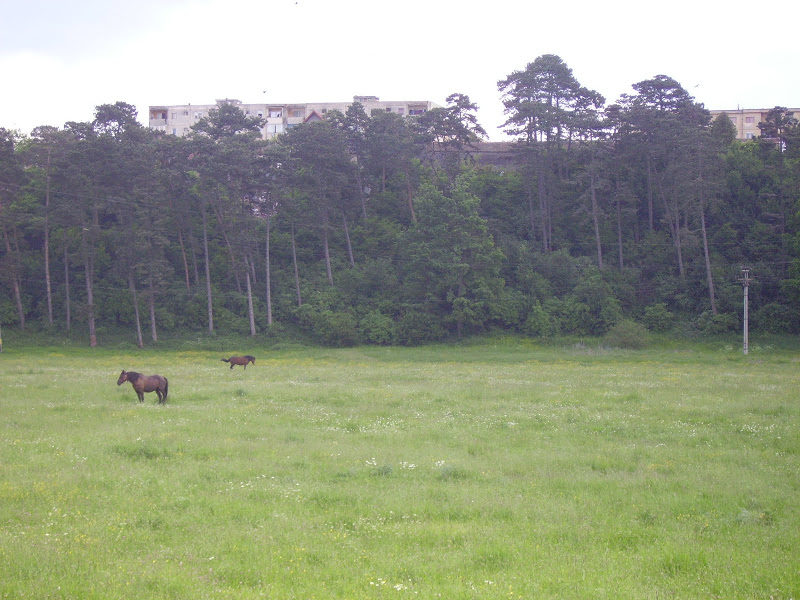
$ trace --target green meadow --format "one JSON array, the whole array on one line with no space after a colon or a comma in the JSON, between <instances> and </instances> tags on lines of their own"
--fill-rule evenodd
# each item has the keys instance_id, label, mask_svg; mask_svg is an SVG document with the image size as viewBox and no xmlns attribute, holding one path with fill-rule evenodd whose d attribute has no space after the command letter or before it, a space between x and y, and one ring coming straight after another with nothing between
<instances>
[{"instance_id":1,"label":"green meadow","mask_svg":"<svg viewBox=\"0 0 800 600\"><path fill-rule=\"evenodd\" d=\"M520 339L499 339L454 346L330 349L303 347L232 347L224 351L49 348L7 348L0 356L0 598L127 599L526 598L747 598L800 599L800 350L756 345L746 357L734 345L665 345L638 352L580 345L544 346ZM140 405L130 384L115 385L122 368L169 377L169 398L161 407L152 393ZM255 354L257 364L232 370L218 359L240 353Z\"/></svg>"}]
</instances>

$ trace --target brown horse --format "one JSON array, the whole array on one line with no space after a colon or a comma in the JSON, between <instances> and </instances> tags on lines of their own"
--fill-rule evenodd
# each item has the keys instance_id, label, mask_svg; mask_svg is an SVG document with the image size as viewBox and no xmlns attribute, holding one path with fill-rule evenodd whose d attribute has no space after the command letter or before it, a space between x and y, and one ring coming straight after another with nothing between
<instances>
[{"instance_id":1,"label":"brown horse","mask_svg":"<svg viewBox=\"0 0 800 600\"><path fill-rule=\"evenodd\" d=\"M233 356L228 359L224 358L220 360L227 363L230 363L230 369L233 369L234 365L239 365L243 366L245 370L248 363L255 364L255 357L248 355L243 356Z\"/></svg>"},{"instance_id":2,"label":"brown horse","mask_svg":"<svg viewBox=\"0 0 800 600\"><path fill-rule=\"evenodd\" d=\"M156 391L160 404L166 403L168 390L168 379L159 375L152 375L148 376L135 372L127 372L123 370L117 382L118 387L127 381L130 382L136 392L140 402L144 402L144 393Z\"/></svg>"}]
</instances>

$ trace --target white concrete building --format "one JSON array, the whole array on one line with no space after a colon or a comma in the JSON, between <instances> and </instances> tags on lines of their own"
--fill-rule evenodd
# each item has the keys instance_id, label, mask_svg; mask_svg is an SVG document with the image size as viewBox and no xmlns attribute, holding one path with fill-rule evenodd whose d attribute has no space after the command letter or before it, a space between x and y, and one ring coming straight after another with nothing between
<instances>
[{"instance_id":1,"label":"white concrete building","mask_svg":"<svg viewBox=\"0 0 800 600\"><path fill-rule=\"evenodd\" d=\"M264 119L265 123L262 133L264 139L270 139L301 123L323 119L329 111L337 110L344 113L350 105L356 102L361 103L368 115L378 111L392 112L402 116L411 116L420 114L439 106L431 101L381 101L377 96L355 96L351 102L318 102L294 104L278 103L245 104L235 99L218 99L214 104L192 105L154 105L149 107L149 128L157 130L181 137L188 135L192 126L201 119L207 117L210 111L225 103L233 104L241 109L246 115Z\"/></svg>"},{"instance_id":2,"label":"white concrete building","mask_svg":"<svg viewBox=\"0 0 800 600\"><path fill-rule=\"evenodd\" d=\"M727 114L737 131L737 139L742 140L746 140L760 137L761 133L758 124L765 121L771 108L753 109L738 109L720 110L711 110L712 120L723 113ZM788 108L787 110L792 113L794 118L800 120L800 108Z\"/></svg>"}]
</instances>

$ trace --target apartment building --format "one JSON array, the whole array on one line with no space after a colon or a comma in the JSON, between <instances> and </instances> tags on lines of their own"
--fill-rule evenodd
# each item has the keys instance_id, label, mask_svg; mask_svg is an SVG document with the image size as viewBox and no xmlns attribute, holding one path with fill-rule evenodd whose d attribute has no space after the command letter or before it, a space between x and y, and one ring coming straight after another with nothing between
<instances>
[{"instance_id":1,"label":"apartment building","mask_svg":"<svg viewBox=\"0 0 800 600\"><path fill-rule=\"evenodd\" d=\"M418 115L439 106L431 101L382 101L376 96L354 96L352 102L326 102L289 104L285 103L271 103L245 104L235 99L218 99L214 104L192 105L155 105L149 107L149 128L181 137L188 135L193 125L203 118L209 116L210 111L225 103L232 104L240 108L246 115L262 119L266 122L262 129L263 139L270 139L301 123L324 119L328 112L335 110L345 113L350 105L357 102L363 105L368 115L376 111L392 112L402 116L411 116Z\"/></svg>"},{"instance_id":2,"label":"apartment building","mask_svg":"<svg viewBox=\"0 0 800 600\"><path fill-rule=\"evenodd\" d=\"M771 108L763 109L741 109L740 108L727 110L711 110L712 119L716 118L719 114L725 113L731 120L737 131L737 139L742 140L752 139L760 136L761 134L758 124L765 121ZM787 110L793 113L794 118L800 120L800 108L788 108Z\"/></svg>"}]
</instances>

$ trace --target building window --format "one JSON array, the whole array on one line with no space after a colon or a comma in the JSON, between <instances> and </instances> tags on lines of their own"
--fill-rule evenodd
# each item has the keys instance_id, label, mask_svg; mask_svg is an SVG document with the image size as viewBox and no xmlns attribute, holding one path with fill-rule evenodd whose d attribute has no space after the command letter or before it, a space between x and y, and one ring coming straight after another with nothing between
<instances>
[{"instance_id":1,"label":"building window","mask_svg":"<svg viewBox=\"0 0 800 600\"><path fill-rule=\"evenodd\" d=\"M755 117L751 116L747 116L746 118L745 116L745 123L755 123Z\"/></svg>"},{"instance_id":2,"label":"building window","mask_svg":"<svg viewBox=\"0 0 800 600\"><path fill-rule=\"evenodd\" d=\"M172 133L173 135L177 135L177 128L172 128Z\"/></svg>"},{"instance_id":3,"label":"building window","mask_svg":"<svg viewBox=\"0 0 800 600\"><path fill-rule=\"evenodd\" d=\"M176 112L172 112L172 118L173 120L177 118L177 114Z\"/></svg>"},{"instance_id":4,"label":"building window","mask_svg":"<svg viewBox=\"0 0 800 600\"><path fill-rule=\"evenodd\" d=\"M303 116L303 111L301 110L294 110L293 113L293 117L296 118L302 118Z\"/></svg>"},{"instance_id":5,"label":"building window","mask_svg":"<svg viewBox=\"0 0 800 600\"><path fill-rule=\"evenodd\" d=\"M751 140L749 139L754 139L755 135L755 134L751 132L747 132L745 135L746 139Z\"/></svg>"},{"instance_id":6,"label":"building window","mask_svg":"<svg viewBox=\"0 0 800 600\"><path fill-rule=\"evenodd\" d=\"M391 112L391 107L386 107L385 110L387 112Z\"/></svg>"},{"instance_id":7,"label":"building window","mask_svg":"<svg viewBox=\"0 0 800 600\"><path fill-rule=\"evenodd\" d=\"M202 117L202 112L195 112L194 115L195 120L203 118Z\"/></svg>"},{"instance_id":8,"label":"building window","mask_svg":"<svg viewBox=\"0 0 800 600\"><path fill-rule=\"evenodd\" d=\"M420 115L425 113L427 109L409 109L409 115Z\"/></svg>"},{"instance_id":9,"label":"building window","mask_svg":"<svg viewBox=\"0 0 800 600\"><path fill-rule=\"evenodd\" d=\"M269 117L272 118L278 118L282 117L282 113L281 109L270 108L269 113Z\"/></svg>"},{"instance_id":10,"label":"building window","mask_svg":"<svg viewBox=\"0 0 800 600\"><path fill-rule=\"evenodd\" d=\"M264 114L263 111L258 111L257 115L259 119L260 118L263 118Z\"/></svg>"},{"instance_id":11,"label":"building window","mask_svg":"<svg viewBox=\"0 0 800 600\"><path fill-rule=\"evenodd\" d=\"M403 107L399 107L397 110L398 114L403 115L404 113L404 109Z\"/></svg>"}]
</instances>

